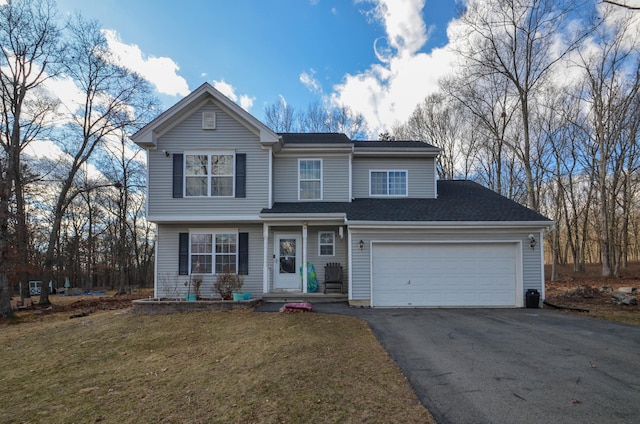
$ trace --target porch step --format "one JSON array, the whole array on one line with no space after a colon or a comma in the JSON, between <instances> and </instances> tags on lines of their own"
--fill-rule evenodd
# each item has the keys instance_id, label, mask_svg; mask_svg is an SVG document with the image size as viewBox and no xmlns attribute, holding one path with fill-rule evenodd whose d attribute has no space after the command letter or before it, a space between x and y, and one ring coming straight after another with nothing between
<instances>
[{"instance_id":1,"label":"porch step","mask_svg":"<svg viewBox=\"0 0 640 424\"><path fill-rule=\"evenodd\" d=\"M262 294L263 301L270 303L279 303L300 302L321 303L344 302L348 302L348 295L339 293L328 294L318 293L305 293L275 292L277 293L268 293Z\"/></svg>"}]
</instances>

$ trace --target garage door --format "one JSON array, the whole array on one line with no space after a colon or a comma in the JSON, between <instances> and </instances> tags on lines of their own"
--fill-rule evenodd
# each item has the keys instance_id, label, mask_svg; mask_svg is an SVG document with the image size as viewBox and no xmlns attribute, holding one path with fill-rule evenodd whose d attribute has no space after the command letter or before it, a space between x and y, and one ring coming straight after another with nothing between
<instances>
[{"instance_id":1,"label":"garage door","mask_svg":"<svg viewBox=\"0 0 640 424\"><path fill-rule=\"evenodd\" d=\"M410 244L374 243L372 257L372 306L480 306L484 307L493 306L516 306L517 276L517 244L511 243L414 243Z\"/></svg>"}]
</instances>

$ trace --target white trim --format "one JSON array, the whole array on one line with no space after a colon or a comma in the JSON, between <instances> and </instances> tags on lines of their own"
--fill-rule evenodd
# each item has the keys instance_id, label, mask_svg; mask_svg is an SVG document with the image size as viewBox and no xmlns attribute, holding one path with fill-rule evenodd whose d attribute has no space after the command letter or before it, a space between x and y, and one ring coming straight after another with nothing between
<instances>
[{"instance_id":1,"label":"white trim","mask_svg":"<svg viewBox=\"0 0 640 424\"><path fill-rule=\"evenodd\" d=\"M455 221L360 221L350 221L350 227L354 229L449 229L471 228L486 229L498 228L509 229L525 229L538 230L541 228L546 228L553 224L549 221Z\"/></svg>"},{"instance_id":2,"label":"white trim","mask_svg":"<svg viewBox=\"0 0 640 424\"><path fill-rule=\"evenodd\" d=\"M159 299L160 295L158 291L158 261L160 233L159 227L156 225L156 231L154 247L154 298Z\"/></svg>"},{"instance_id":3,"label":"white trim","mask_svg":"<svg viewBox=\"0 0 640 424\"><path fill-rule=\"evenodd\" d=\"M318 257L335 257L336 255L336 238L335 231L318 231L318 236L317 234L318 242ZM321 252L321 248L323 245L321 241L321 235L324 234L331 234L332 236L332 253L331 255L323 254ZM326 246L330 245L328 244L323 244Z\"/></svg>"},{"instance_id":4,"label":"white trim","mask_svg":"<svg viewBox=\"0 0 640 424\"><path fill-rule=\"evenodd\" d=\"M274 266L273 273L273 290L281 290L297 292L302 292L301 282L298 278L298 273L296 269L294 273L298 282L298 286L294 288L286 288L284 289L276 287L277 283L277 276L279 273L279 250L278 239L282 237L291 238L295 238L297 242L302 240L302 236L301 233L293 232L273 232L273 250L274 254L273 261ZM298 267L301 260L300 250L300 246L296 245L296 268Z\"/></svg>"},{"instance_id":5,"label":"white trim","mask_svg":"<svg viewBox=\"0 0 640 424\"><path fill-rule=\"evenodd\" d=\"M298 158L297 175L297 196L298 200L303 202L308 201L319 201L323 200L323 158ZM300 165L302 161L320 161L320 197L311 199L301 199L300 194L300 185L301 181L300 174ZM316 181L315 179L313 180L304 180L307 181Z\"/></svg>"},{"instance_id":6,"label":"white trim","mask_svg":"<svg viewBox=\"0 0 640 424\"><path fill-rule=\"evenodd\" d=\"M538 240L537 247L539 250L540 259L541 273L541 280L540 284L541 290L540 292L542 301L546 298L545 282L544 257L544 240L543 231L541 230L538 235Z\"/></svg>"},{"instance_id":7,"label":"white trim","mask_svg":"<svg viewBox=\"0 0 640 424\"><path fill-rule=\"evenodd\" d=\"M369 169L369 197L378 198L401 198L408 197L409 193L409 174L408 170L404 169ZM372 187L371 180L373 172L380 173L387 173L387 193L389 192L389 183L390 185L389 173L394 172L403 172L405 175L405 194L376 194L372 194Z\"/></svg>"},{"instance_id":8,"label":"white trim","mask_svg":"<svg viewBox=\"0 0 640 424\"><path fill-rule=\"evenodd\" d=\"M268 247L269 231L269 227L268 223L263 223L263 293L269 293L269 278L268 257Z\"/></svg>"},{"instance_id":9,"label":"white trim","mask_svg":"<svg viewBox=\"0 0 640 424\"><path fill-rule=\"evenodd\" d=\"M497 239L487 240L468 239L454 240L382 240L369 240L369 284L370 304L373 308L375 304L373 286L373 256L374 244L396 244L400 245L415 244L504 244L513 245L515 250L515 274L516 279L515 296L515 307L524 307L524 284L523 265L522 240Z\"/></svg>"},{"instance_id":10,"label":"white trim","mask_svg":"<svg viewBox=\"0 0 640 424\"><path fill-rule=\"evenodd\" d=\"M260 223L264 221L257 215L225 215L217 216L212 214L202 215L163 215L148 215L147 218L149 222L158 223L186 223L201 222L209 224L214 223L226 223L237 224L238 222L249 223Z\"/></svg>"},{"instance_id":11,"label":"white trim","mask_svg":"<svg viewBox=\"0 0 640 424\"><path fill-rule=\"evenodd\" d=\"M339 220L340 222L344 222L346 218L346 213L329 213L325 214L321 213L315 213L311 214L299 213L273 214L267 213L269 214L260 214L260 220L270 222L295 221L332 221Z\"/></svg>"},{"instance_id":12,"label":"white trim","mask_svg":"<svg viewBox=\"0 0 640 424\"><path fill-rule=\"evenodd\" d=\"M144 148L155 146L157 142L157 130L165 132L174 127L189 115L189 111L197 109L199 104L212 100L212 99L228 110L226 111L240 119L240 122L248 128L251 127L252 132L259 135L261 144L272 144L280 142L280 137L260 121L242 108L208 83L205 82L200 86L167 110L161 114L137 132L131 136L132 141Z\"/></svg>"}]
</instances>

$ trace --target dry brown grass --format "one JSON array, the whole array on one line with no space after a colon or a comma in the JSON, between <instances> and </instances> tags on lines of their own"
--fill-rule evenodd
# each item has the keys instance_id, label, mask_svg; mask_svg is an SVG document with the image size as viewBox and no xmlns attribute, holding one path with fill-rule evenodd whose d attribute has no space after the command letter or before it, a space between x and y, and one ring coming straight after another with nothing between
<instances>
[{"instance_id":1,"label":"dry brown grass","mask_svg":"<svg viewBox=\"0 0 640 424\"><path fill-rule=\"evenodd\" d=\"M342 422L346 423L379 422L428 423L434 421L420 404L399 369L382 348L366 324L356 318L312 313L285 314L244 311L224 312L204 312L163 316L135 316L121 310L95 313L80 319L62 319L44 315L34 321L0 327L0 381L4 389L0 406L0 422L104 422L113 423L144 422L245 422L256 423L305 422Z\"/></svg>"}]
</instances>

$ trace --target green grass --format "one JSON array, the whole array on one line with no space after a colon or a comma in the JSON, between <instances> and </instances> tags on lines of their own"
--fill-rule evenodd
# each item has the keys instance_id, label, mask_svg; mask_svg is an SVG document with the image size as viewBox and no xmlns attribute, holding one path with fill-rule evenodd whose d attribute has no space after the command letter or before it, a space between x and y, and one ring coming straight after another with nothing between
<instances>
[{"instance_id":1,"label":"green grass","mask_svg":"<svg viewBox=\"0 0 640 424\"><path fill-rule=\"evenodd\" d=\"M282 422L405 423L433 422L427 411L422 407L398 368L382 348L366 324L357 318L311 313L283 314L245 311L192 313L161 316L136 316L120 311L109 311L70 321L43 315L42 321L0 326L0 383L4 389L0 406L0 423L35 422L62 423L216 422L278 423Z\"/></svg>"}]
</instances>

